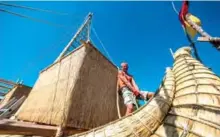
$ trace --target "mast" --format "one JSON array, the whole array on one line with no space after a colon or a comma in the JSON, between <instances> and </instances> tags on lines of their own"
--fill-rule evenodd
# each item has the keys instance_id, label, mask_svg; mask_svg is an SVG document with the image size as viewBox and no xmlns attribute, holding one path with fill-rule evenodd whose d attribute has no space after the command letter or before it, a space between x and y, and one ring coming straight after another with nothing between
<instances>
[{"instance_id":1,"label":"mast","mask_svg":"<svg viewBox=\"0 0 220 137\"><path fill-rule=\"evenodd\" d=\"M76 33L67 45L63 50L55 61L55 62L59 61L62 57L66 55L66 53L68 53L74 49L71 50L71 47L75 49L76 47L80 45L80 40L89 41L90 41L90 28L92 16L94 14L90 13L89 13L86 18L84 22L80 27Z\"/></svg>"}]
</instances>

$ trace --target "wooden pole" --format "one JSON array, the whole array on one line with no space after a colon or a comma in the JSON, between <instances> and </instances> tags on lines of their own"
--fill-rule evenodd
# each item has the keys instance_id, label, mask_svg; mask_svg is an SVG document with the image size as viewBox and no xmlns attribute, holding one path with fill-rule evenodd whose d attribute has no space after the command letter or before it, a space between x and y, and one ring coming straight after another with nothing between
<instances>
[{"instance_id":1,"label":"wooden pole","mask_svg":"<svg viewBox=\"0 0 220 137\"><path fill-rule=\"evenodd\" d=\"M174 60L174 54L171 48L170 47L170 52Z\"/></svg>"},{"instance_id":2,"label":"wooden pole","mask_svg":"<svg viewBox=\"0 0 220 137\"><path fill-rule=\"evenodd\" d=\"M198 37L197 40L201 42L219 42L220 44L220 38L218 37L214 37L210 38L206 37Z\"/></svg>"},{"instance_id":3,"label":"wooden pole","mask_svg":"<svg viewBox=\"0 0 220 137\"><path fill-rule=\"evenodd\" d=\"M60 126L59 126L57 130L56 135L55 137L63 137L64 135L64 128Z\"/></svg>"},{"instance_id":4,"label":"wooden pole","mask_svg":"<svg viewBox=\"0 0 220 137\"><path fill-rule=\"evenodd\" d=\"M203 28L197 25L197 24L190 20L189 16L191 15L189 14L187 14L186 17L187 22L197 31L200 35L209 39L212 39L212 36L210 35L202 29ZM220 50L220 44L219 43L211 42L210 40L210 42L216 49Z\"/></svg>"}]
</instances>

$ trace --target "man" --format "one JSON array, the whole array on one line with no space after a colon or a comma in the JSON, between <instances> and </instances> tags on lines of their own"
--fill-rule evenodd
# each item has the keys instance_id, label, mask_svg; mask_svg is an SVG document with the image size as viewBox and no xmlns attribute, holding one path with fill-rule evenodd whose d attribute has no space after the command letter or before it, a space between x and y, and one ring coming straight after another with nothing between
<instances>
[{"instance_id":1,"label":"man","mask_svg":"<svg viewBox=\"0 0 220 137\"><path fill-rule=\"evenodd\" d=\"M124 104L125 104L127 108L126 111L126 116L133 112L135 104L137 108L136 96L146 100L147 99L153 97L153 93L148 93L144 94L143 92L140 92L138 87L135 82L133 78L129 73L128 75L128 64L124 62L122 63L121 64L121 69L118 73L118 83L119 89L122 94L124 100Z\"/></svg>"}]
</instances>

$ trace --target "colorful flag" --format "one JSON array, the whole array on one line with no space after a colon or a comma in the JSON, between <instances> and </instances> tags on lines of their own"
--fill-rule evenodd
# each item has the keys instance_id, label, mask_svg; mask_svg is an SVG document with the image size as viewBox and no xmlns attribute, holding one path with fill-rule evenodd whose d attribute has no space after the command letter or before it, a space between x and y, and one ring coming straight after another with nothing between
<instances>
[{"instance_id":1,"label":"colorful flag","mask_svg":"<svg viewBox=\"0 0 220 137\"><path fill-rule=\"evenodd\" d=\"M187 33L191 38L192 39L194 38L197 33L198 32L194 29L193 28L190 24L187 23L186 18L185 18L187 14L189 15L189 19L198 25L201 26L201 22L200 19L195 16L191 14L190 15L188 11L189 7L189 1L185 0L184 0L182 6L182 7L179 13L179 19L184 29L185 33Z\"/></svg>"}]
</instances>

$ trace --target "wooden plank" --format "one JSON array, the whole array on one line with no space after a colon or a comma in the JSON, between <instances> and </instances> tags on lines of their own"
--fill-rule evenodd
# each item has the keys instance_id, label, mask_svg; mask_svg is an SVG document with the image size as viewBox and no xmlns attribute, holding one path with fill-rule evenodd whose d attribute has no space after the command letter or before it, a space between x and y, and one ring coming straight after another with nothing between
<instances>
[{"instance_id":1,"label":"wooden plank","mask_svg":"<svg viewBox=\"0 0 220 137\"><path fill-rule=\"evenodd\" d=\"M56 132L57 128L58 127L53 126L41 125L35 124L28 122L22 122L13 120L3 119L5 120L0 120L0 134L7 134L14 135L30 135L47 136L54 136Z\"/></svg>"}]
</instances>

